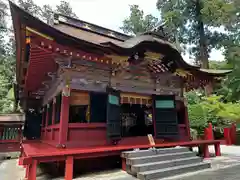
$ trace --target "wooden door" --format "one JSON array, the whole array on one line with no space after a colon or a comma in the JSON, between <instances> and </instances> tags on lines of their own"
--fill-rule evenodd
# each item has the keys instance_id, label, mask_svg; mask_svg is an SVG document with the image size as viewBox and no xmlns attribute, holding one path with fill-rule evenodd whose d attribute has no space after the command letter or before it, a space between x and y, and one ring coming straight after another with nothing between
<instances>
[{"instance_id":1,"label":"wooden door","mask_svg":"<svg viewBox=\"0 0 240 180\"><path fill-rule=\"evenodd\" d=\"M169 95L154 95L153 98L153 103L155 122L154 120L155 130L155 134L156 138L163 139L170 139L174 140L178 139L178 123L176 105L175 100L175 96Z\"/></svg>"},{"instance_id":2,"label":"wooden door","mask_svg":"<svg viewBox=\"0 0 240 180\"><path fill-rule=\"evenodd\" d=\"M107 106L107 136L109 140L119 140L121 137L121 119L120 112L121 108L120 103L120 91L115 90L111 88L107 88L108 95Z\"/></svg>"}]
</instances>

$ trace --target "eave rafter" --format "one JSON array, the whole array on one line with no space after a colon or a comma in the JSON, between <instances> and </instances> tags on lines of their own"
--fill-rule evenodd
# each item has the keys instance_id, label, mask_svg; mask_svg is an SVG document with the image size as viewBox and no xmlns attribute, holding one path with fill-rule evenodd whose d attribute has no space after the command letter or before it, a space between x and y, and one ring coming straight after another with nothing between
<instances>
[{"instance_id":1,"label":"eave rafter","mask_svg":"<svg viewBox=\"0 0 240 180\"><path fill-rule=\"evenodd\" d=\"M59 64L55 62L56 57L60 57L63 59L71 59L90 62L102 65L112 66L112 62L110 58L103 56L95 54L86 53L80 50L77 50L73 48L66 47L62 45L58 44L52 39L40 37L38 33L32 32L27 35L26 43L30 45L29 61L28 65L28 69L25 78L25 89L28 93L29 90L32 94L41 95L43 91L48 91L49 87L43 87L41 82L49 79L48 75L55 73L61 63Z\"/></svg>"}]
</instances>

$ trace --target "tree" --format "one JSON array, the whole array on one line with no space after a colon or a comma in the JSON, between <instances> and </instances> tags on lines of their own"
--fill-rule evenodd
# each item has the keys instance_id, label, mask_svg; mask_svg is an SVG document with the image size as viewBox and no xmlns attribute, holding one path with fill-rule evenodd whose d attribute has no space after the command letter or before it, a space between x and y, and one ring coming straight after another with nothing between
<instances>
[{"instance_id":1,"label":"tree","mask_svg":"<svg viewBox=\"0 0 240 180\"><path fill-rule=\"evenodd\" d=\"M138 5L130 5L130 12L131 12L130 16L123 21L123 26L119 28L121 29L126 33L134 34L136 35L138 33L142 33L147 31L153 29L156 24L158 20L157 18L149 14L145 16L143 10L140 10Z\"/></svg>"},{"instance_id":2,"label":"tree","mask_svg":"<svg viewBox=\"0 0 240 180\"><path fill-rule=\"evenodd\" d=\"M33 0L18 0L18 2L19 6L29 13L33 15L33 16L40 17L41 9L40 7L33 2Z\"/></svg>"},{"instance_id":3,"label":"tree","mask_svg":"<svg viewBox=\"0 0 240 180\"><path fill-rule=\"evenodd\" d=\"M57 12L64 15L75 18L77 18L77 16L73 11L71 6L69 2L63 1L61 1L59 6L58 4L56 7L56 12Z\"/></svg>"},{"instance_id":4,"label":"tree","mask_svg":"<svg viewBox=\"0 0 240 180\"><path fill-rule=\"evenodd\" d=\"M6 20L8 15L7 12L7 5L2 1L0 1L0 86L1 84L0 93L0 112L12 112L13 110L13 101L7 98L6 98L9 91L11 89L14 77L14 58L10 54L9 48L5 38L4 37L8 36L9 31L8 30Z\"/></svg>"},{"instance_id":5,"label":"tree","mask_svg":"<svg viewBox=\"0 0 240 180\"><path fill-rule=\"evenodd\" d=\"M157 8L160 10L162 19L166 24L170 32L177 34L181 43L193 45L188 51L195 56L196 60L200 63L203 68L208 68L209 66L208 57L209 59L209 53L212 48L218 48L222 47L222 43L227 36L224 32L220 32L215 29L220 26L225 26L230 22L235 22L235 15L236 9L234 0L181 0L183 1L173 0L166 1L164 0L157 0Z\"/></svg>"},{"instance_id":6,"label":"tree","mask_svg":"<svg viewBox=\"0 0 240 180\"><path fill-rule=\"evenodd\" d=\"M48 24L52 24L53 20L53 12L54 12L53 8L49 5L43 5L43 7L41 9L41 14L42 20Z\"/></svg>"},{"instance_id":7,"label":"tree","mask_svg":"<svg viewBox=\"0 0 240 180\"><path fill-rule=\"evenodd\" d=\"M4 36L5 36L7 31L6 18L7 14L6 9L7 11L7 5L1 0L0 1L0 56L1 56L6 53L5 49L4 48Z\"/></svg>"},{"instance_id":8,"label":"tree","mask_svg":"<svg viewBox=\"0 0 240 180\"><path fill-rule=\"evenodd\" d=\"M7 26L6 19L9 14L7 14L8 6L1 0L0 1L0 86L1 84L0 93L0 113L8 113L13 112L17 110L17 106L14 102L13 95L13 84L15 80L15 52L15 42L13 30L12 25L9 29ZM41 7L35 4L33 0L18 0L18 5L23 9L34 16L44 21L50 25L53 16L54 8L48 5L45 5ZM75 13L73 13L72 9L69 3L65 2L66 1L61 1L60 5L56 6L56 11L65 15L73 17L76 17ZM7 39L4 37L9 37Z\"/></svg>"}]
</instances>

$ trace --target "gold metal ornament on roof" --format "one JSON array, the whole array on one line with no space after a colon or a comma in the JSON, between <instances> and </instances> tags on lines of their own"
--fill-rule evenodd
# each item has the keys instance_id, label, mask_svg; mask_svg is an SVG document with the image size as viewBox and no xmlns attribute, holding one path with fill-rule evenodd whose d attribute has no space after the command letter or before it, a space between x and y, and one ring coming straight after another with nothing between
<instances>
[{"instance_id":1,"label":"gold metal ornament on roof","mask_svg":"<svg viewBox=\"0 0 240 180\"><path fill-rule=\"evenodd\" d=\"M104 55L107 57L111 59L112 61L112 63L117 63L121 64L126 62L127 61L129 57L128 56L124 56L112 55Z\"/></svg>"},{"instance_id":2,"label":"gold metal ornament on roof","mask_svg":"<svg viewBox=\"0 0 240 180\"><path fill-rule=\"evenodd\" d=\"M189 72L182 69L176 69L175 73L173 74L176 75L183 77L191 76L192 74Z\"/></svg>"},{"instance_id":3,"label":"gold metal ornament on roof","mask_svg":"<svg viewBox=\"0 0 240 180\"><path fill-rule=\"evenodd\" d=\"M148 51L144 53L146 58L152 59L155 60L159 60L163 58L165 56L159 53L156 53Z\"/></svg>"}]
</instances>

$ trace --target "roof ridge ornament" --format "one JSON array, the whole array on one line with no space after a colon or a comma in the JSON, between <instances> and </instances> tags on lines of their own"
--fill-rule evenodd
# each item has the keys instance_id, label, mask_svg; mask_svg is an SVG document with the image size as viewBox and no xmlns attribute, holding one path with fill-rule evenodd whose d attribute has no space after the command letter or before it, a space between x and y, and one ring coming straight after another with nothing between
<instances>
[{"instance_id":1,"label":"roof ridge ornament","mask_svg":"<svg viewBox=\"0 0 240 180\"><path fill-rule=\"evenodd\" d=\"M168 39L167 35L164 30L165 22L164 23L158 22L155 27L151 29L151 30L144 33L144 34L148 34L153 35L159 38L163 39L168 40Z\"/></svg>"}]
</instances>

